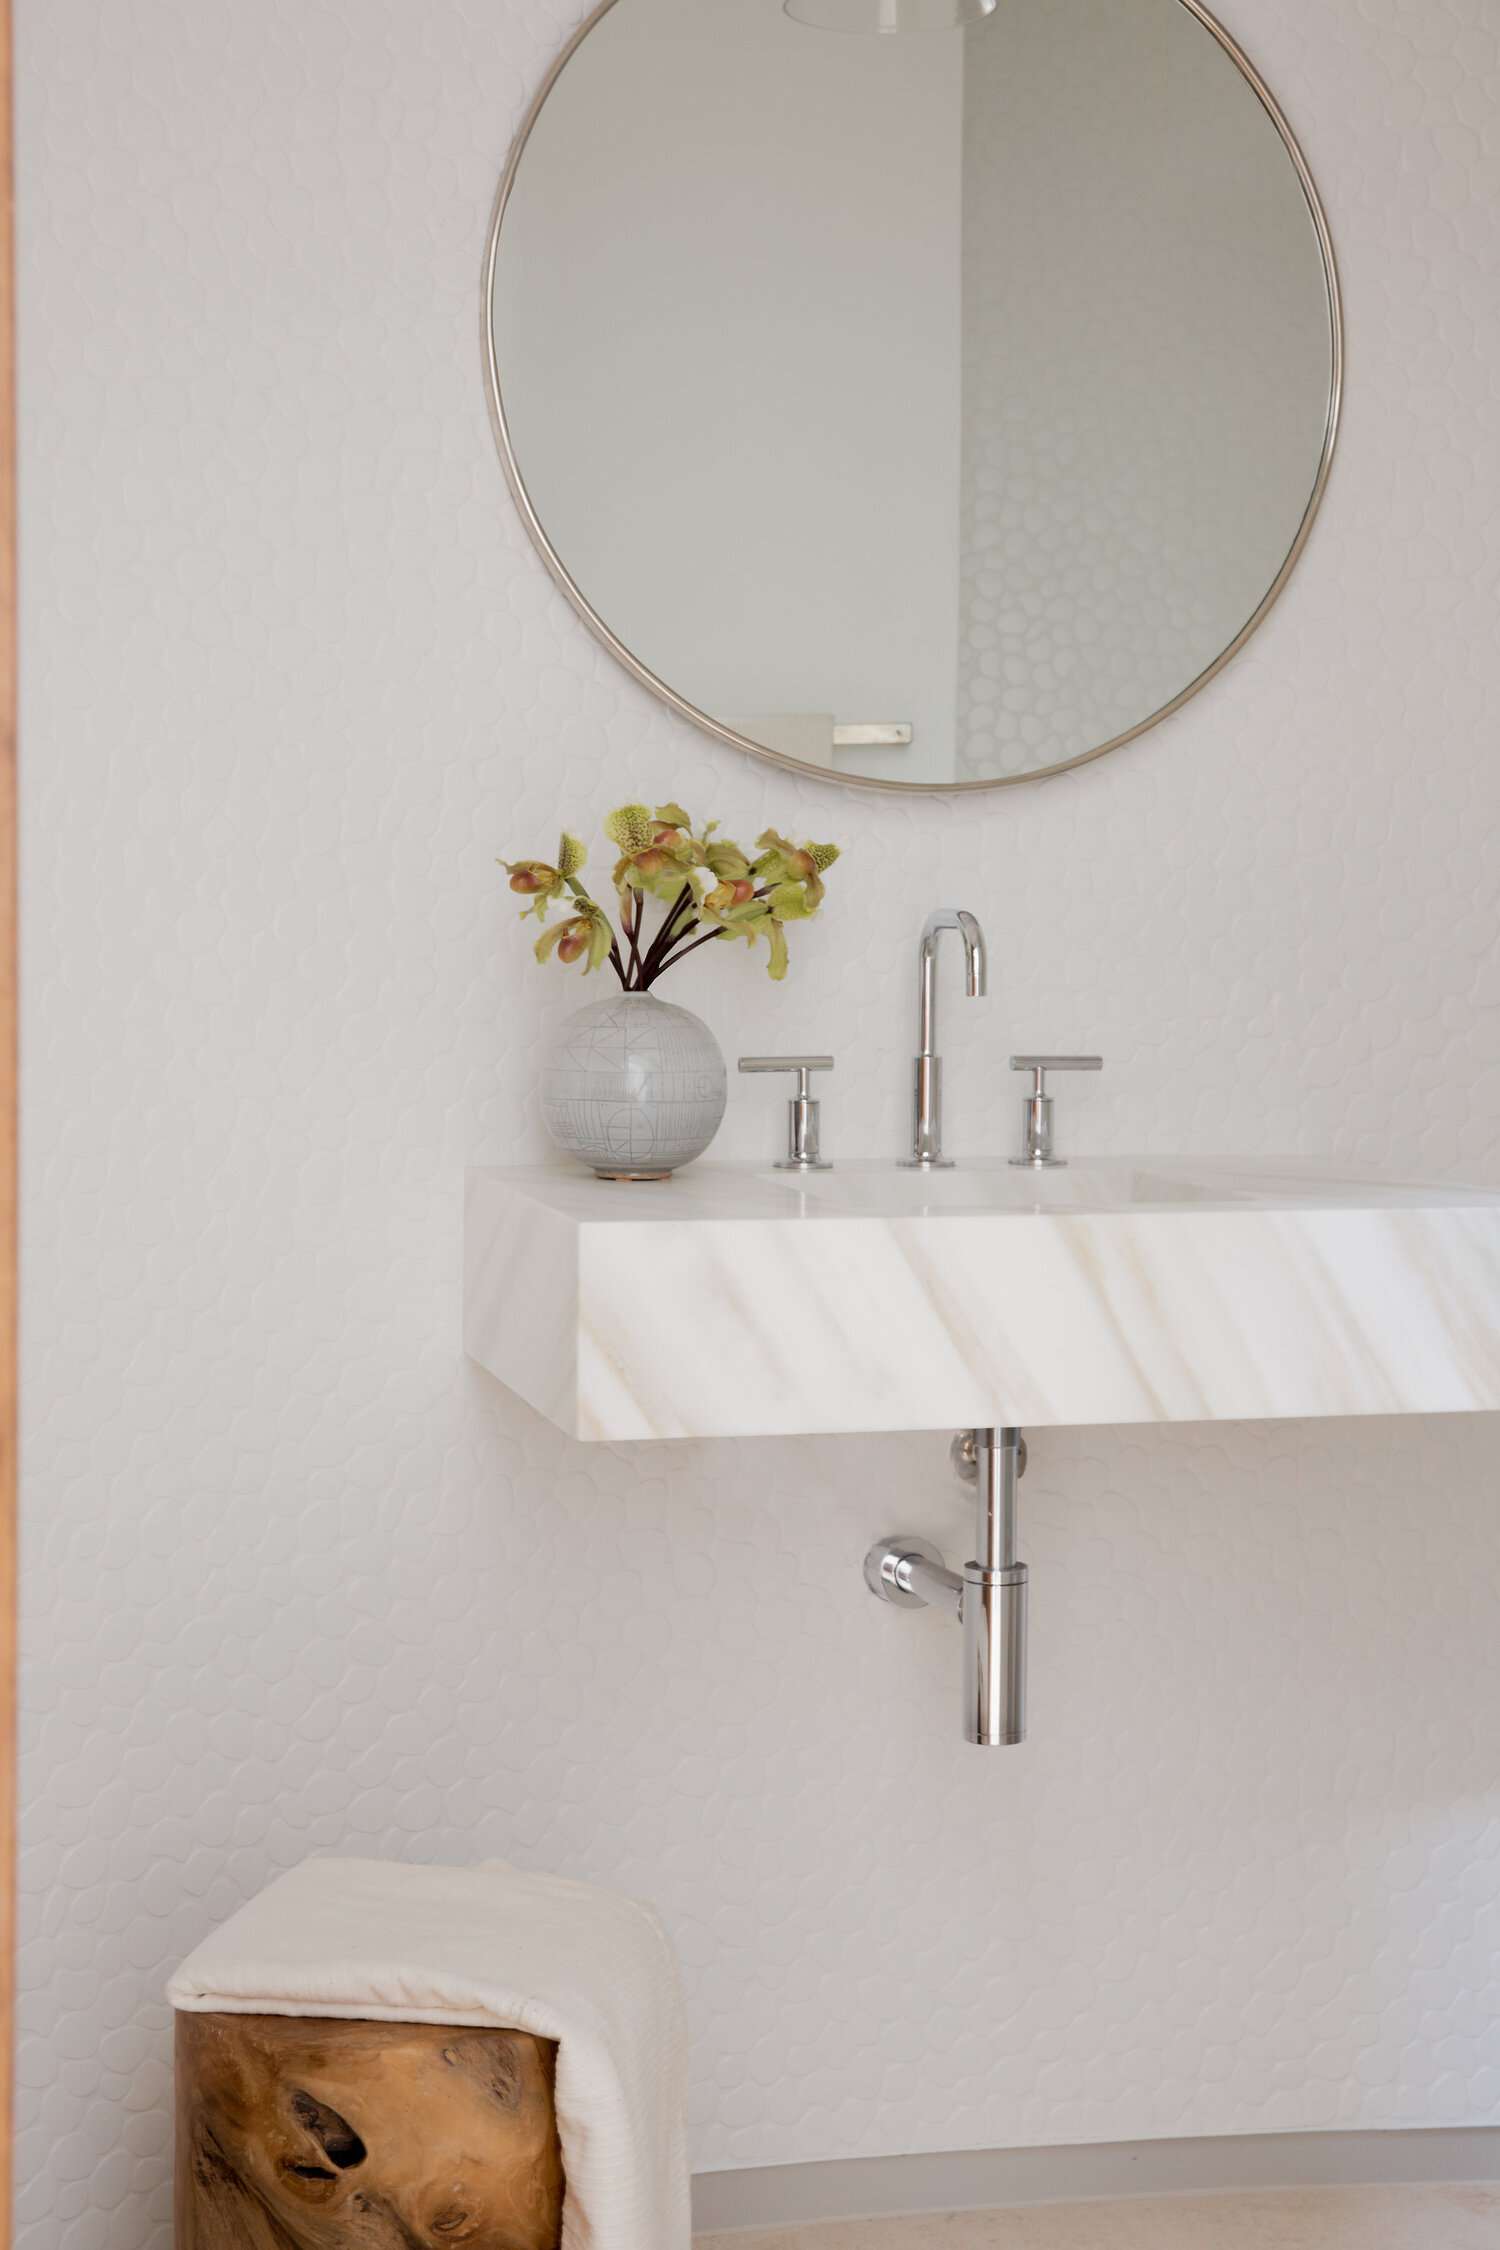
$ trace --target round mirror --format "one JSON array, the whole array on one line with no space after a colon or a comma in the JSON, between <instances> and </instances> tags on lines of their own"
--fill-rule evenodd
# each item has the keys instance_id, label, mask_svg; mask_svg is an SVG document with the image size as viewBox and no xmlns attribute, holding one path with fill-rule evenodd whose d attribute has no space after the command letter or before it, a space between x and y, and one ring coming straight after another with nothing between
<instances>
[{"instance_id":1,"label":"round mirror","mask_svg":"<svg viewBox=\"0 0 1500 2250\"><path fill-rule=\"evenodd\" d=\"M1341 383L1340 301L1326 223L1303 159L1267 88L1198 0L1004 0L987 12L942 0L908 36L885 0L607 0L553 68L500 184L486 265L486 354L495 427L515 496L551 568L584 617L640 680L719 737L837 780L898 789L1000 786L1057 771L1119 746L1177 708L1238 650L1280 591L1305 539L1330 465Z\"/></svg>"}]
</instances>

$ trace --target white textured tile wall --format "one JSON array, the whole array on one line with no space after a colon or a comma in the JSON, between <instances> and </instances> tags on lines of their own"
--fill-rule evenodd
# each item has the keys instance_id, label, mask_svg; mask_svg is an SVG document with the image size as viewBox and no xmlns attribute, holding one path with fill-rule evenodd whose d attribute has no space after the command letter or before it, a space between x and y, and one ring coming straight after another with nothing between
<instances>
[{"instance_id":1,"label":"white textured tile wall","mask_svg":"<svg viewBox=\"0 0 1500 2250\"><path fill-rule=\"evenodd\" d=\"M1307 1149L1500 1180L1500 765L1495 756L1500 458L1494 211L1500 188L1500 21L1485 0L1241 0L1232 16L1306 137L1345 260L1353 354L1345 445L1318 535L1288 597L1248 653L1174 724L1096 769L982 802L905 803L788 784L699 739L639 694L582 632L527 547L494 464L477 367L476 281L489 197L514 121L570 19L556 0L20 0L26 828L26 1889L21 2240L28 2250L166 2250L169 2206L165 1971L215 1917L309 1850L509 1856L638 1889L660 1904L685 1955L696 2036L694 2155L708 2167L954 2146L1358 2124L1488 2122L1500 2111L1500 1444L1488 1422L1048 1436L1036 1445L1024 1516L1035 1581L1035 1740L988 1759L955 1740L952 1634L868 1603L858 1557L895 1520L958 1538L939 1438L609 1450L570 1447L461 1360L458 1337L461 1167L536 1152L527 1054L565 989L532 969L491 862L637 789L843 840L832 908L778 993L749 959L695 961L681 987L738 1047L833 1046L827 1129L836 1150L895 1149L905 1111L914 930L944 896L982 911L998 965L988 1009L948 1007L953 1142L994 1147L1013 1129L1012 1043L1102 1047L1108 1073L1066 1091L1075 1148ZM744 1083L724 1135L731 1154L772 1146L776 1090Z\"/></svg>"}]
</instances>

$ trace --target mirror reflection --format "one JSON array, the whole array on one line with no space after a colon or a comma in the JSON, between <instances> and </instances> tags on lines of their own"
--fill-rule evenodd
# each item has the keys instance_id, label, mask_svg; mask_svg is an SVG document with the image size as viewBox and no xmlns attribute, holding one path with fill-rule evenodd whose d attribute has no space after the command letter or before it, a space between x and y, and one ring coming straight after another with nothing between
<instances>
[{"instance_id":1,"label":"mirror reflection","mask_svg":"<svg viewBox=\"0 0 1500 2250\"><path fill-rule=\"evenodd\" d=\"M1023 780L1093 755L1150 724L1212 672L1268 603L1295 554L1325 473L1337 403L1336 293L1319 212L1292 144L1232 50L1185 0L1005 0L989 14L943 5L911 36L869 36L890 0L676 0L614 0L574 49L537 112L502 196L490 272L491 376L503 447L536 531L580 607L652 685L748 744L845 779L934 787Z\"/></svg>"}]
</instances>

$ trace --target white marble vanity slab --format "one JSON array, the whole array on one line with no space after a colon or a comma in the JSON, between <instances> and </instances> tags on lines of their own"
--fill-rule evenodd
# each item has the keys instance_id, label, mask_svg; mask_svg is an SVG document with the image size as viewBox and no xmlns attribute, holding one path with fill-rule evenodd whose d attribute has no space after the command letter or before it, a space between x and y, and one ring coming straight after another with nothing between
<instances>
[{"instance_id":1,"label":"white marble vanity slab","mask_svg":"<svg viewBox=\"0 0 1500 2250\"><path fill-rule=\"evenodd\" d=\"M472 1357L572 1436L595 1441L919 1429L998 1424L1030 1426L1472 1411L1500 1408L1500 1192L1368 1178L1304 1162L1140 1159L1087 1163L1040 1175L992 1162L926 1175L866 1161L807 1178L705 1163L654 1186L601 1182L579 1171L483 1169L470 1173L466 1217L466 1348Z\"/></svg>"}]
</instances>

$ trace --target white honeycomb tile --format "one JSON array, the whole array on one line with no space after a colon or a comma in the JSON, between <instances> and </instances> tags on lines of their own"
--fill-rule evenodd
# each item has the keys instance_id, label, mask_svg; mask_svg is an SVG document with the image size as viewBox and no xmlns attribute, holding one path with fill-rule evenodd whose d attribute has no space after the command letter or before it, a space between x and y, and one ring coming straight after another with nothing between
<instances>
[{"instance_id":1,"label":"white honeycomb tile","mask_svg":"<svg viewBox=\"0 0 1500 2250\"><path fill-rule=\"evenodd\" d=\"M842 840L832 905L778 992L750 959L695 961L674 989L740 1048L834 1048L826 1118L835 1153L897 1148L906 1112L914 932L943 896L982 912L997 967L987 1008L946 1008L953 1143L996 1148L1014 1131L1013 1046L1099 1047L1108 1071L1067 1091L1074 1148L1297 1149L1500 1181L1500 765L1494 756L1500 445L1493 213L1500 190L1500 19L1484 0L1241 0L1230 15L1305 136L1345 265L1352 366L1343 452L1308 559L1253 647L1175 722L1097 768L987 801L907 802L787 781L701 739L641 694L583 632L527 546L494 461L476 360L477 269L492 186L516 117L573 17L553 0L19 0L26 958L26 1817L21 2238L26 2250L165 2250L170 2238L167 1969L215 1919L310 1850L511 1858L642 1891L662 1907L686 1959L696 2040L694 2160L718 2167L975 2145L1495 2119L1500 2098L1500 1447L1489 1421L1048 1436L1035 1446L1023 1520L1035 1581L1034 1740L1019 1755L982 1758L955 1739L956 1648L940 1621L881 1613L858 1581L863 1546L898 1519L956 1545L963 1517L938 1438L599 1450L571 1447L464 1362L458 1344L461 1168L538 1152L528 1057L564 992L532 967L492 861L637 790ZM722 1137L728 1154L770 1151L777 1104L746 1081Z\"/></svg>"}]
</instances>

